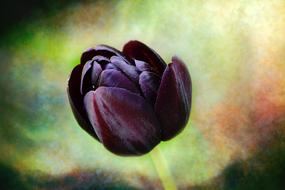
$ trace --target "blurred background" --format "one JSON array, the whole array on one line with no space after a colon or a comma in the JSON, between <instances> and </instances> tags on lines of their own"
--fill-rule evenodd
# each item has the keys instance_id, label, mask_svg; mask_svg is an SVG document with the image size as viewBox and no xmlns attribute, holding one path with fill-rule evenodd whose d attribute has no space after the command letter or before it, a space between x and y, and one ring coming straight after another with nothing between
<instances>
[{"instance_id":1,"label":"blurred background","mask_svg":"<svg viewBox=\"0 0 285 190\"><path fill-rule=\"evenodd\" d=\"M221 1L216 0L205 1L193 0L100 1L30 0L26 1L1 1L0 63L0 189L161 189L165 188L190 189L285 189L285 4L284 0ZM67 81L72 68L79 63L80 56L84 50L97 44L106 44L121 49L126 42L135 39L139 40L154 48L168 64L174 54L178 56L187 64L193 83L193 104L190 120L184 131L172 140L160 143L152 153L139 157L119 157L109 152L100 144L80 128L74 118L69 105L66 92ZM168 183L165 179L171 179L172 183Z\"/></svg>"}]
</instances>

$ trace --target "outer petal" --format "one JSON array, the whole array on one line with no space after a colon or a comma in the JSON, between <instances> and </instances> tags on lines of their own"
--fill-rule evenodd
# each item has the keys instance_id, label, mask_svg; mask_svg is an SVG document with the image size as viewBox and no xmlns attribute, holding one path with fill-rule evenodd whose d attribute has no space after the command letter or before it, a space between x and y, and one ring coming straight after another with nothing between
<instances>
[{"instance_id":1,"label":"outer petal","mask_svg":"<svg viewBox=\"0 0 285 190\"><path fill-rule=\"evenodd\" d=\"M107 149L116 154L123 155L140 155L148 152L156 145L160 142L160 133L159 122L158 122L153 109L145 101L142 97L134 93L132 93L124 89L108 87L100 87L95 91L88 92L84 98L84 103L90 120L98 137Z\"/></svg>"},{"instance_id":2,"label":"outer petal","mask_svg":"<svg viewBox=\"0 0 285 190\"><path fill-rule=\"evenodd\" d=\"M83 104L83 98L80 92L80 82L81 74L83 67L83 65L77 65L73 70L70 76L68 83L67 92L70 104L74 115L77 121L82 128L87 132L98 140L98 138L92 126L84 109Z\"/></svg>"},{"instance_id":3,"label":"outer petal","mask_svg":"<svg viewBox=\"0 0 285 190\"><path fill-rule=\"evenodd\" d=\"M83 52L81 56L80 63L84 65L87 61L92 59L95 55L99 55L95 52L97 51L93 48L90 48L88 49L84 52Z\"/></svg>"},{"instance_id":4,"label":"outer petal","mask_svg":"<svg viewBox=\"0 0 285 190\"><path fill-rule=\"evenodd\" d=\"M95 49L96 49L97 52L99 52L99 54L107 57L110 58L113 56L118 56L122 58L126 63L130 64L134 64L133 61L124 55L123 56L122 52L116 49L106 45L97 45Z\"/></svg>"},{"instance_id":5,"label":"outer petal","mask_svg":"<svg viewBox=\"0 0 285 190\"><path fill-rule=\"evenodd\" d=\"M123 49L123 53L131 58L144 61L150 64L154 71L155 70L158 74L162 74L165 69L166 65L162 58L153 50L144 44L138 41L129 41L128 43L124 45Z\"/></svg>"},{"instance_id":6,"label":"outer petal","mask_svg":"<svg viewBox=\"0 0 285 190\"><path fill-rule=\"evenodd\" d=\"M191 80L190 75L184 63L176 57L172 57L172 63L168 65L166 69L163 74L162 80L158 91L158 95L155 106L155 111L160 121L162 129L162 140L168 140L177 135L185 126L189 118L191 103L191 95L192 91L191 86Z\"/></svg>"}]
</instances>

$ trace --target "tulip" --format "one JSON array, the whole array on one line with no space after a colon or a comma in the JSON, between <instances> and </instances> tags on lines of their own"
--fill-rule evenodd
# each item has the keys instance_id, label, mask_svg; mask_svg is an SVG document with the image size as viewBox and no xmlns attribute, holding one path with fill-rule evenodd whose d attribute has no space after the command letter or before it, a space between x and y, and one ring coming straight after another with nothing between
<instances>
[{"instance_id":1,"label":"tulip","mask_svg":"<svg viewBox=\"0 0 285 190\"><path fill-rule=\"evenodd\" d=\"M186 66L179 58L174 56L171 63L167 65L156 52L144 44L138 41L129 41L123 48L122 52L106 45L99 45L84 52L81 57L81 63L74 68L70 76L68 83L68 95L70 104L74 115L79 124L82 128L105 146L110 151L118 155L141 155L150 151L161 141L165 141L171 139L183 130L186 125L190 115L191 99L191 79Z\"/></svg>"}]
</instances>

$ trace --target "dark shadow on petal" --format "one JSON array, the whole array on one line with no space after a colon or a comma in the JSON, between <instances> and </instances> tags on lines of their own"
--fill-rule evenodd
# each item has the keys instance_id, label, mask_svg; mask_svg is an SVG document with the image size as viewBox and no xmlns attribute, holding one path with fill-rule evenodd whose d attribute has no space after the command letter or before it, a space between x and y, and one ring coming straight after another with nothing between
<instances>
[{"instance_id":1,"label":"dark shadow on petal","mask_svg":"<svg viewBox=\"0 0 285 190\"><path fill-rule=\"evenodd\" d=\"M81 74L83 67L82 65L77 65L73 70L71 74L70 78L68 82L68 87L67 89L69 101L71 105L72 110L75 117L80 126L87 132L95 138L98 139L97 135L95 133L91 124L90 123L86 113L83 106L83 98L80 92L80 84Z\"/></svg>"}]
</instances>

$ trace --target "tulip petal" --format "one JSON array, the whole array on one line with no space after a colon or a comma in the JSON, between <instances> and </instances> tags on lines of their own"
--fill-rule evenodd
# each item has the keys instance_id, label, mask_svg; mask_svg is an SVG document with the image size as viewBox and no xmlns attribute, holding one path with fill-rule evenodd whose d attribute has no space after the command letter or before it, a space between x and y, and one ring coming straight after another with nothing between
<instances>
[{"instance_id":1,"label":"tulip petal","mask_svg":"<svg viewBox=\"0 0 285 190\"><path fill-rule=\"evenodd\" d=\"M139 89L137 88L135 84L120 71L113 69L107 69L102 72L100 77L99 84L97 85L101 86L110 87L114 87L123 88L135 93L140 93Z\"/></svg>"},{"instance_id":2,"label":"tulip petal","mask_svg":"<svg viewBox=\"0 0 285 190\"><path fill-rule=\"evenodd\" d=\"M143 71L140 75L139 82L141 89L145 98L153 105L154 105L157 95L157 91L159 87L160 81L160 77L156 74L152 72L147 71Z\"/></svg>"},{"instance_id":3,"label":"tulip petal","mask_svg":"<svg viewBox=\"0 0 285 190\"><path fill-rule=\"evenodd\" d=\"M87 93L89 91L95 89L96 86L97 88L97 82L101 72L102 72L102 68L101 67L97 62L93 60L88 60L83 67L81 78L80 91L81 94L83 95Z\"/></svg>"},{"instance_id":4,"label":"tulip petal","mask_svg":"<svg viewBox=\"0 0 285 190\"><path fill-rule=\"evenodd\" d=\"M95 88L96 86L97 88L97 82L102 71L102 69L100 65L95 61L93 61L92 70L91 76L91 80L94 90Z\"/></svg>"},{"instance_id":5,"label":"tulip petal","mask_svg":"<svg viewBox=\"0 0 285 190\"><path fill-rule=\"evenodd\" d=\"M166 65L166 64L160 56L153 50L144 44L138 41L129 41L128 43L124 45L123 50L123 54L129 56L129 57L134 59L141 60L150 64L150 65L158 74L162 74L165 69Z\"/></svg>"},{"instance_id":6,"label":"tulip petal","mask_svg":"<svg viewBox=\"0 0 285 190\"><path fill-rule=\"evenodd\" d=\"M81 79L80 88L80 92L81 94L85 94L87 91L91 90L90 88L92 87L91 82L91 74L92 70L91 72L92 63L93 61L91 60L89 61L87 61L84 65L82 70Z\"/></svg>"},{"instance_id":7,"label":"tulip petal","mask_svg":"<svg viewBox=\"0 0 285 190\"><path fill-rule=\"evenodd\" d=\"M124 60L130 64L134 64L132 60L125 56L118 50L109 46L105 45L98 45L94 48L90 48L86 50L86 51L82 53L81 58L80 64L85 64L87 61L92 60L96 55L96 57L98 56L106 57L108 59L115 55L118 56L122 57ZM96 59L98 58L94 58Z\"/></svg>"},{"instance_id":8,"label":"tulip petal","mask_svg":"<svg viewBox=\"0 0 285 190\"><path fill-rule=\"evenodd\" d=\"M143 71L151 71L151 69L150 65L143 61L139 60L133 60L135 61L135 65L138 69L138 70L142 72Z\"/></svg>"},{"instance_id":9,"label":"tulip petal","mask_svg":"<svg viewBox=\"0 0 285 190\"><path fill-rule=\"evenodd\" d=\"M155 111L161 124L162 130L162 140L168 140L177 135L185 126L189 118L191 103L191 95L192 91L191 86L191 80L190 75L184 63L176 57L172 57L172 63L168 65L166 69L163 74L161 83L158 92L158 94L155 105Z\"/></svg>"},{"instance_id":10,"label":"tulip petal","mask_svg":"<svg viewBox=\"0 0 285 190\"><path fill-rule=\"evenodd\" d=\"M97 45L95 49L96 49L97 52L99 52L99 54L107 57L110 58L113 56L117 56L122 58L126 63L134 65L133 61L124 55L118 50L109 46L105 45Z\"/></svg>"},{"instance_id":11,"label":"tulip petal","mask_svg":"<svg viewBox=\"0 0 285 190\"><path fill-rule=\"evenodd\" d=\"M86 94L84 98L84 103L90 120L98 137L107 149L116 154L121 155L140 155L148 152L156 145L160 142L160 132L159 125L153 109L149 104L148 105L142 97L134 93L132 93L124 89L108 87L100 87L95 91L91 91Z\"/></svg>"},{"instance_id":12,"label":"tulip petal","mask_svg":"<svg viewBox=\"0 0 285 190\"><path fill-rule=\"evenodd\" d=\"M101 64L102 64L102 62L106 64L111 61L109 59L105 57L100 55L97 55L93 57L92 60L94 60Z\"/></svg>"},{"instance_id":13,"label":"tulip petal","mask_svg":"<svg viewBox=\"0 0 285 190\"><path fill-rule=\"evenodd\" d=\"M121 57L117 56L112 56L110 60L111 60L111 63L117 67L128 77L133 81L136 82L138 82L139 78L139 70L134 66L126 63Z\"/></svg>"},{"instance_id":14,"label":"tulip petal","mask_svg":"<svg viewBox=\"0 0 285 190\"><path fill-rule=\"evenodd\" d=\"M118 68L114 65L111 63L106 64L103 68L106 69L113 69L118 70Z\"/></svg>"},{"instance_id":15,"label":"tulip petal","mask_svg":"<svg viewBox=\"0 0 285 190\"><path fill-rule=\"evenodd\" d=\"M88 49L84 52L83 52L81 56L80 63L84 65L87 61L91 60L96 54L97 56L96 50L94 48L90 48Z\"/></svg>"},{"instance_id":16,"label":"tulip petal","mask_svg":"<svg viewBox=\"0 0 285 190\"><path fill-rule=\"evenodd\" d=\"M83 65L77 65L72 71L72 72L68 81L67 93L72 110L73 113L76 119L79 124L85 131L98 140L98 138L92 126L84 109L83 104L83 97L80 92L80 80L83 67Z\"/></svg>"}]
</instances>

